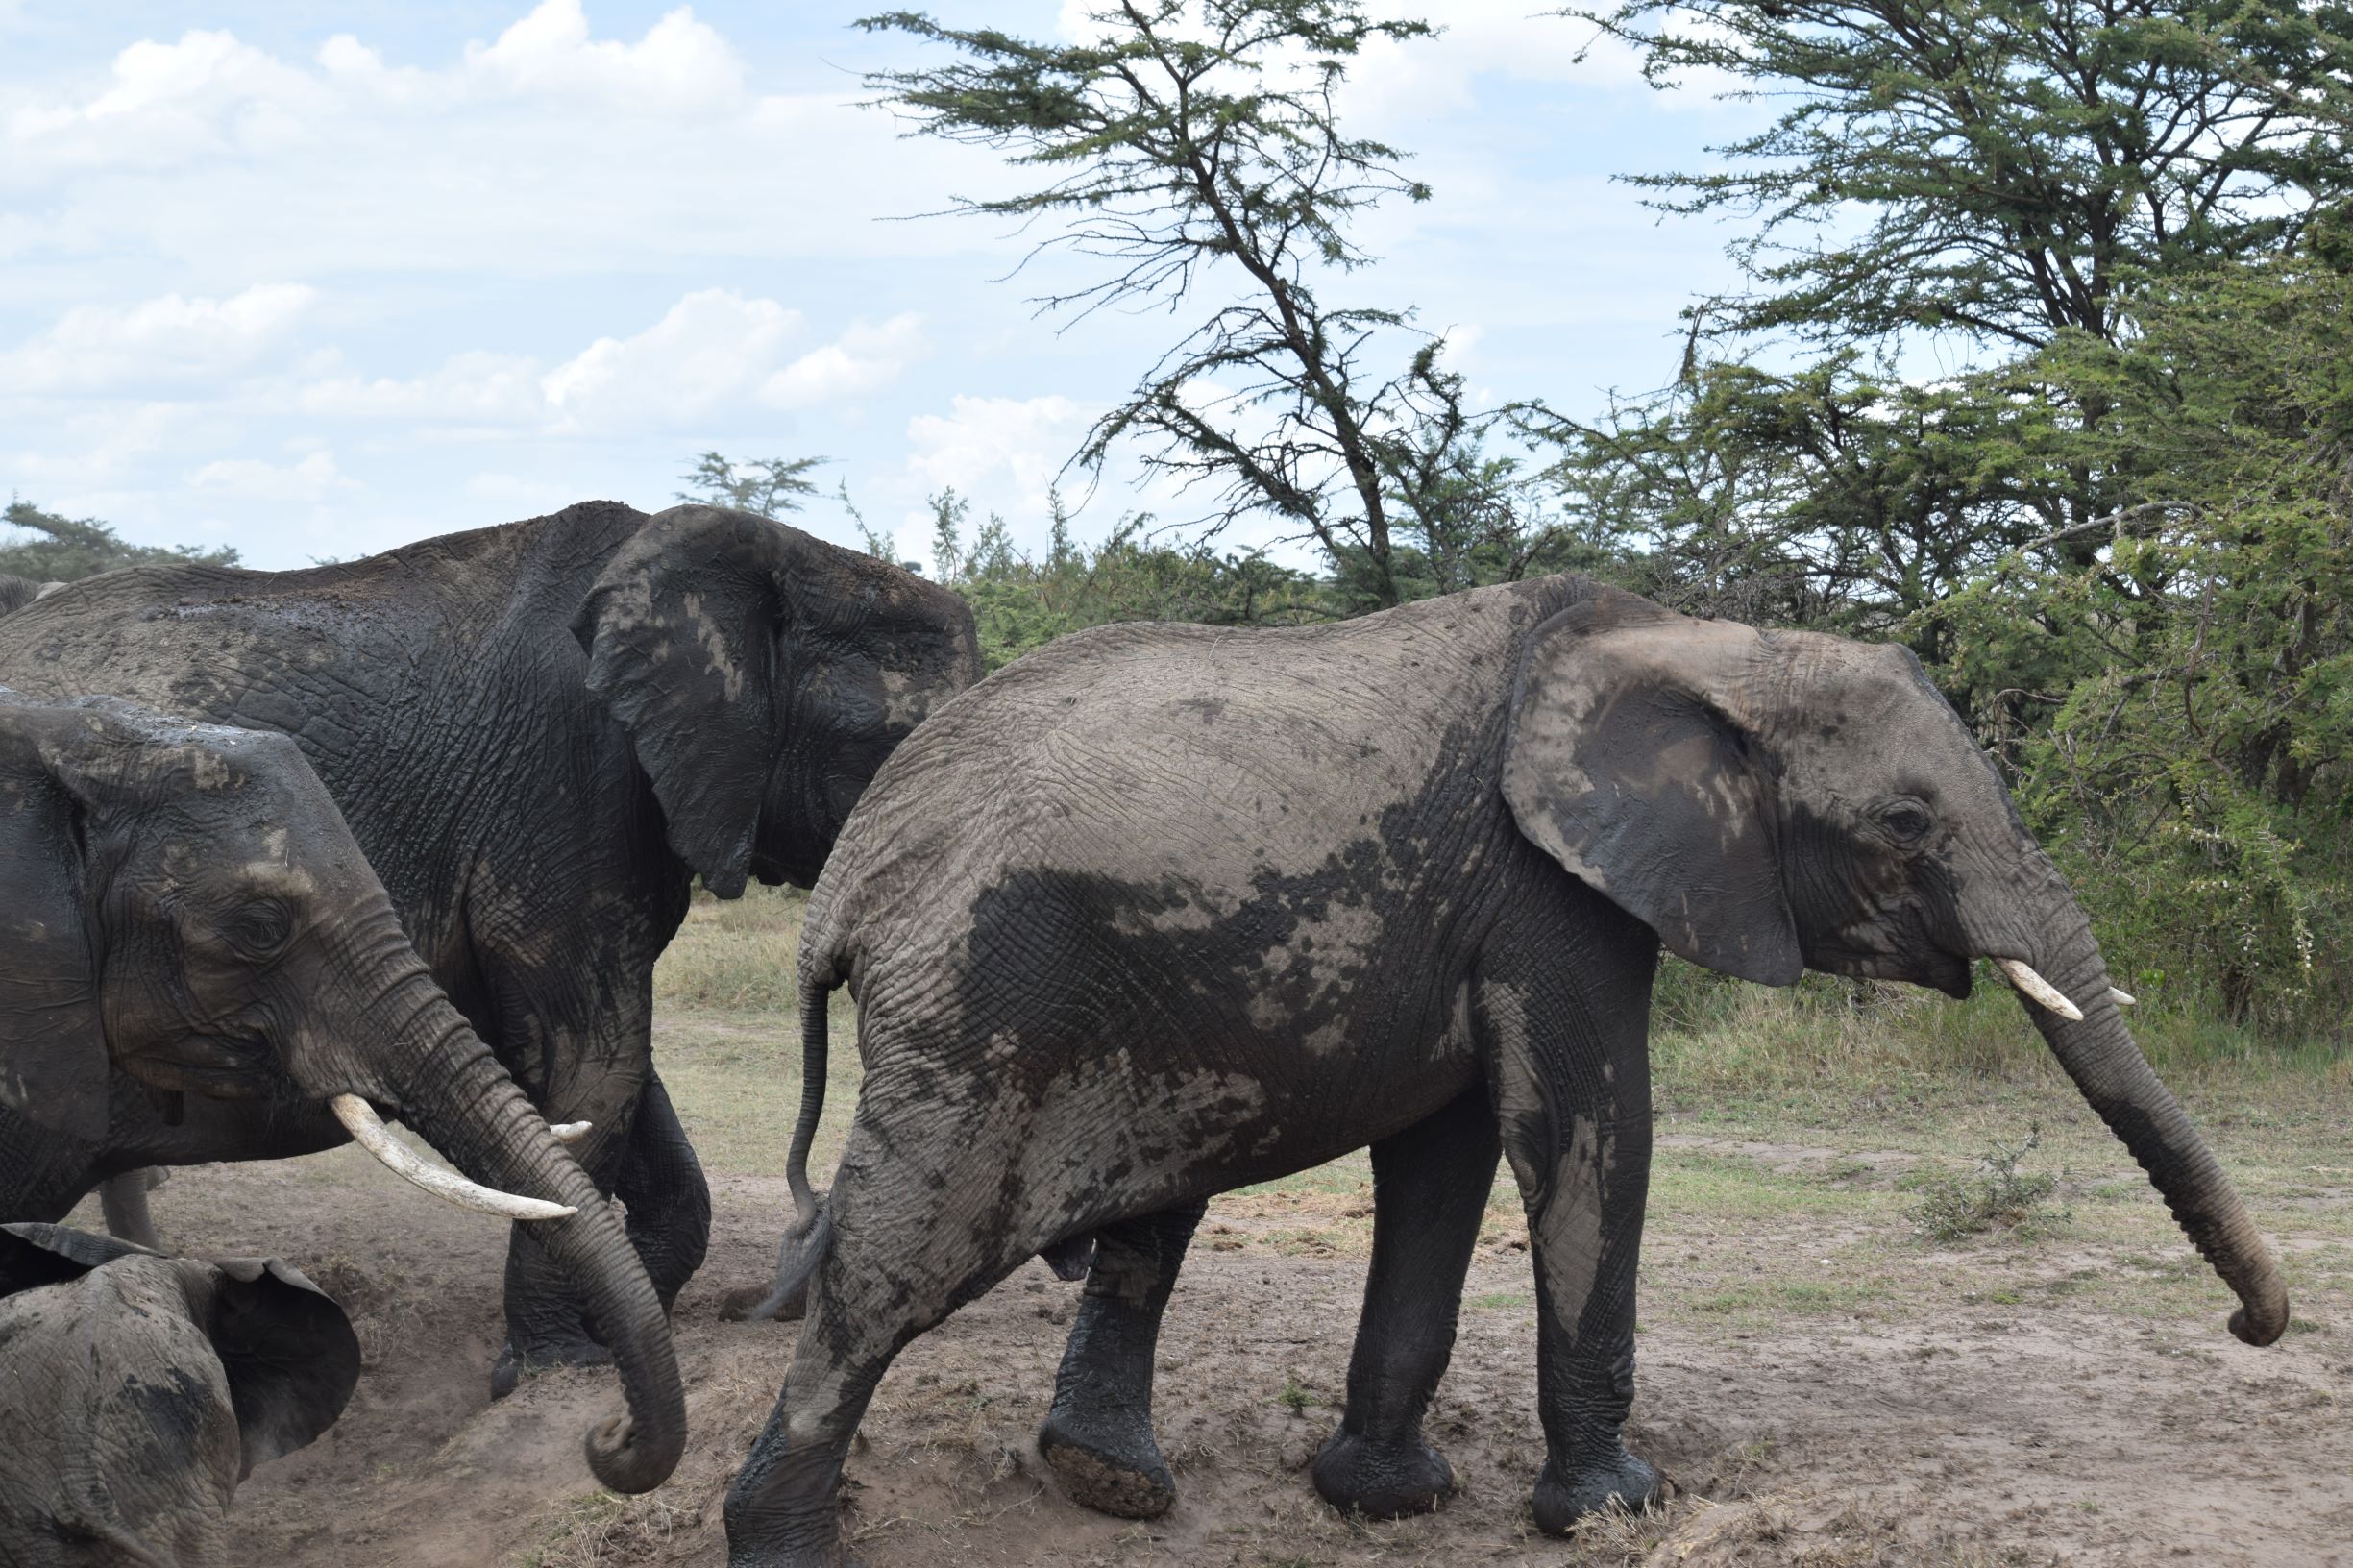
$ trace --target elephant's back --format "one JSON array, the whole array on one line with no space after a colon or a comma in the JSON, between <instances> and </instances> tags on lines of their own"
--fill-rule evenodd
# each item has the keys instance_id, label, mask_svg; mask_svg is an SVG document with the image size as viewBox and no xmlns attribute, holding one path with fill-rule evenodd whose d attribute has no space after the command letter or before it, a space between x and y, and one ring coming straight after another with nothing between
<instances>
[{"instance_id":1,"label":"elephant's back","mask_svg":"<svg viewBox=\"0 0 2353 1568\"><path fill-rule=\"evenodd\" d=\"M37 698L119 695L174 714L286 731L328 768L338 755L399 746L407 726L439 715L470 716L484 703L451 698L532 675L532 660L578 663L568 622L601 562L647 520L618 503L594 502L538 519L439 536L358 560L277 573L186 562L132 567L77 581L0 620L0 681Z\"/></svg>"},{"instance_id":2,"label":"elephant's back","mask_svg":"<svg viewBox=\"0 0 2353 1568\"><path fill-rule=\"evenodd\" d=\"M812 903L811 931L835 948L927 947L938 942L973 942L977 921L1045 931L1103 926L1173 930L1199 919L1248 935L1258 898L1276 927L1292 918L1273 909L1321 908L1316 888L1337 889L1360 876L1411 877L1419 861L1445 851L1428 842L1434 823L1455 816L1432 793L1479 786L1482 771L1458 764L1497 752L1519 642L1550 609L1542 585L1527 584L1437 600L1349 623L1307 628L1245 629L1151 624L1106 626L1063 639L995 674L925 722L882 769L846 826Z\"/></svg>"},{"instance_id":3,"label":"elephant's back","mask_svg":"<svg viewBox=\"0 0 2353 1568\"><path fill-rule=\"evenodd\" d=\"M9 1340L9 1355L0 1359L0 1407L53 1436L40 1444L0 1445L0 1496L7 1500L0 1534L35 1531L30 1541L0 1540L0 1559L15 1561L12 1549L32 1548L22 1561L42 1562L41 1547L61 1540L108 1541L127 1534L151 1543L216 1548L223 1537L230 1496L241 1469L241 1440L224 1371L209 1339L196 1325L174 1264L166 1259L120 1259L77 1280L23 1291L0 1301L0 1335ZM91 1465L101 1466L108 1484L95 1489L81 1483ZM66 1557L60 1561L114 1561L114 1556Z\"/></svg>"}]
</instances>

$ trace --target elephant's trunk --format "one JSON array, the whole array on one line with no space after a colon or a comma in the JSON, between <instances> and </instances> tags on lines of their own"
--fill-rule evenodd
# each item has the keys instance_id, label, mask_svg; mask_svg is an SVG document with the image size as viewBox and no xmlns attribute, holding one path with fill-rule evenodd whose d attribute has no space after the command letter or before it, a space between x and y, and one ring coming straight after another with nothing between
<instances>
[{"instance_id":1,"label":"elephant's trunk","mask_svg":"<svg viewBox=\"0 0 2353 1568\"><path fill-rule=\"evenodd\" d=\"M2123 1023L2098 946L2080 907L2067 895L2064 914L2046 923L2033 962L2039 974L2081 1013L2075 1022L2038 1003L2028 1010L2060 1062L2086 1099L2142 1165L2189 1237L2243 1303L2229 1320L2232 1333L2250 1345L2269 1345L2284 1333L2289 1315L2286 1289L2276 1262L2216 1158L2170 1091L2160 1082Z\"/></svg>"},{"instance_id":2,"label":"elephant's trunk","mask_svg":"<svg viewBox=\"0 0 2353 1568\"><path fill-rule=\"evenodd\" d=\"M629 1410L592 1429L587 1441L587 1461L601 1482L615 1492L641 1493L668 1479L681 1456L685 1437L684 1395L666 1315L619 1217L533 1105L433 983L404 940L391 975L366 1008L371 1039L389 1043L393 1055L380 1059L378 1085L367 1096L386 1103L430 1146L475 1182L577 1211L565 1217L532 1220L534 1239L576 1281L597 1325L606 1337L622 1380Z\"/></svg>"}]
</instances>

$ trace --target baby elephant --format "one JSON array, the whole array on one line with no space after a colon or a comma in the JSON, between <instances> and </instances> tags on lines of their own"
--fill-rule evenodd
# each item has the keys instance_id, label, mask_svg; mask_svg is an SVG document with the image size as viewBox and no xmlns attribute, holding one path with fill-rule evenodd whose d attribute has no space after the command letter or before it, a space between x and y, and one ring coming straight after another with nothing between
<instances>
[{"instance_id":1,"label":"baby elephant","mask_svg":"<svg viewBox=\"0 0 2353 1568\"><path fill-rule=\"evenodd\" d=\"M354 1389L362 1358L344 1311L298 1271L276 1260L196 1261L159 1255L122 1241L48 1224L0 1225L0 1560L13 1568L110 1564L201 1568L252 1558L233 1551L228 1513L234 1488L257 1464L307 1445L337 1419Z\"/></svg>"}]
</instances>

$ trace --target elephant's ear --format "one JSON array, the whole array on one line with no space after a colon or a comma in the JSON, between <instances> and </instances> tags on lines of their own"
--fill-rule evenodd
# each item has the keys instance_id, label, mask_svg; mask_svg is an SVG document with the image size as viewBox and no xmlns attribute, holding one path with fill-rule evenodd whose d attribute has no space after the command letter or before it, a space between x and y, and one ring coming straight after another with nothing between
<instances>
[{"instance_id":1,"label":"elephant's ear","mask_svg":"<svg viewBox=\"0 0 2353 1568\"><path fill-rule=\"evenodd\" d=\"M1520 831L1576 876L1649 925L1671 951L1714 970L1772 985L1793 984L1804 968L1779 865L1772 760L1741 719L1749 685L1771 661L1759 633L1736 624L1693 620L1617 590L1604 590L1538 626L1524 651L1514 693L1501 783Z\"/></svg>"},{"instance_id":2,"label":"elephant's ear","mask_svg":"<svg viewBox=\"0 0 2353 1568\"><path fill-rule=\"evenodd\" d=\"M96 957L86 920L86 869L80 805L43 755L40 731L53 726L28 720L33 711L0 692L0 1102L44 1126L97 1142L107 1130L110 1063L96 989Z\"/></svg>"},{"instance_id":3,"label":"elephant's ear","mask_svg":"<svg viewBox=\"0 0 2353 1568\"><path fill-rule=\"evenodd\" d=\"M791 613L791 584L802 556L824 546L795 529L748 513L690 504L660 513L614 555L575 616L572 629L589 655L587 687L627 729L664 812L670 845L723 898L737 895L746 884L772 766L780 748L777 693L780 628Z\"/></svg>"},{"instance_id":4,"label":"elephant's ear","mask_svg":"<svg viewBox=\"0 0 2353 1568\"><path fill-rule=\"evenodd\" d=\"M41 1223L16 1223L0 1226L0 1297L53 1284L67 1283L124 1256L156 1256L135 1243L60 1225Z\"/></svg>"},{"instance_id":5,"label":"elephant's ear","mask_svg":"<svg viewBox=\"0 0 2353 1568\"><path fill-rule=\"evenodd\" d=\"M343 1310L294 1267L274 1260L230 1260L211 1265L219 1275L208 1334L224 1368L242 1438L244 1476L255 1466L307 1445L336 1421L355 1388L362 1359L357 1339Z\"/></svg>"}]
</instances>

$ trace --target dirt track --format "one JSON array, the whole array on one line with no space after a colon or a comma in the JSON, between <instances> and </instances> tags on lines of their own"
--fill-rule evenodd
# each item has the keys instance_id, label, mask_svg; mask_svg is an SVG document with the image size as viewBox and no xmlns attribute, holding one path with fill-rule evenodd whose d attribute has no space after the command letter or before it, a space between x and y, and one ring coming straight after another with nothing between
<instances>
[{"instance_id":1,"label":"dirt track","mask_svg":"<svg viewBox=\"0 0 2353 1568\"><path fill-rule=\"evenodd\" d=\"M1062 1500L1031 1447L1076 1291L1034 1263L904 1355L885 1384L850 1464L850 1531L870 1567L1170 1562L1281 1568L1341 1563L1793 1563L1814 1568L1987 1564L2353 1566L2353 1306L2341 1242L2286 1243L2331 1259L2326 1286L2299 1294L2300 1332L2265 1353L2227 1337L2218 1298L2192 1317L2111 1303L2101 1282L2128 1270L2096 1247L2061 1243L2022 1265L2049 1288L2014 1306L1960 1288L1903 1312L1694 1315L1673 1310L1775 1260L1851 1245L1854 1222L1835 1215L1732 1228L1655 1211L1647 1260L1636 1443L1690 1494L1667 1519L1602 1526L1575 1546L1531 1535L1525 1505L1541 1449L1532 1411L1533 1324L1524 1254L1507 1228L1480 1251L1460 1342L1431 1424L1465 1486L1439 1517L1373 1528L1342 1522L1316 1503L1303 1472L1341 1386L1362 1265L1345 1247L1276 1245L1247 1200L1227 1200L1197 1247L1170 1314L1160 1384L1160 1429L1184 1494L1170 1517L1143 1528L1086 1513ZM772 1178L718 1177L715 1247L678 1311L694 1436L676 1480L627 1505L597 1494L577 1452L581 1433L617 1396L608 1374L581 1372L540 1378L502 1405L486 1402L503 1228L432 1204L346 1149L307 1161L186 1170L157 1198L160 1224L187 1251L290 1256L355 1308L369 1363L352 1409L320 1444L257 1472L237 1498L253 1564L477 1568L483 1564L723 1563L719 1500L788 1362L794 1330L720 1322L721 1296L762 1276L786 1198ZM1963 1253L1946 1273L1966 1282L1984 1265Z\"/></svg>"}]
</instances>

